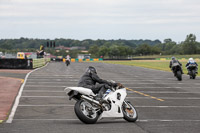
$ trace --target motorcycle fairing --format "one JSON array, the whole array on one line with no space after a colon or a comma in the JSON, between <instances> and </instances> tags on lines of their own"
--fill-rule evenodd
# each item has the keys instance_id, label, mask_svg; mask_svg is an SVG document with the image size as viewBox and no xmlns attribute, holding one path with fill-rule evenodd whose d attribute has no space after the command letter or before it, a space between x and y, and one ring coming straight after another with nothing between
<instances>
[{"instance_id":1,"label":"motorcycle fairing","mask_svg":"<svg viewBox=\"0 0 200 133\"><path fill-rule=\"evenodd\" d=\"M124 100L126 96L127 95L126 90L125 88L117 90L114 92L110 92L105 98L105 100L107 100L111 101L111 109L108 111L104 111L101 116L101 118L104 117L123 117L122 106ZM120 98L118 97L119 93L121 95Z\"/></svg>"}]
</instances>

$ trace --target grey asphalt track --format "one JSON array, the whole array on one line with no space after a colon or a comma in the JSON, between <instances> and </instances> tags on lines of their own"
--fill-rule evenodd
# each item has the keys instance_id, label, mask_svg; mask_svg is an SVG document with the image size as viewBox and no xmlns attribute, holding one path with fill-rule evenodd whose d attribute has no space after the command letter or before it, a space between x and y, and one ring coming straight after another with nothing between
<instances>
[{"instance_id":1,"label":"grey asphalt track","mask_svg":"<svg viewBox=\"0 0 200 133\"><path fill-rule=\"evenodd\" d=\"M6 123L0 124L0 133L81 133L128 133L132 132L137 133L200 133L200 117L199 113L200 105L200 78L192 80L186 75L183 76L183 81L178 81L174 78L172 73L168 72L137 67L100 63L73 63L67 67L64 63L54 62L47 66L31 73L26 83L17 109L12 123ZM114 119L103 119L92 125L86 125L79 121L73 110L75 101L69 101L67 96L63 90L67 86L76 86L79 79L89 65L94 66L97 70L98 73L101 78L109 80L111 79L121 83L125 86L129 88L127 99L135 106L140 117L136 123L129 123L122 119L112 120Z\"/></svg>"},{"instance_id":2,"label":"grey asphalt track","mask_svg":"<svg viewBox=\"0 0 200 133\"><path fill-rule=\"evenodd\" d=\"M4 72L0 72L0 76L3 77L10 77L17 78L24 79L26 75L26 73L12 73Z\"/></svg>"}]
</instances>

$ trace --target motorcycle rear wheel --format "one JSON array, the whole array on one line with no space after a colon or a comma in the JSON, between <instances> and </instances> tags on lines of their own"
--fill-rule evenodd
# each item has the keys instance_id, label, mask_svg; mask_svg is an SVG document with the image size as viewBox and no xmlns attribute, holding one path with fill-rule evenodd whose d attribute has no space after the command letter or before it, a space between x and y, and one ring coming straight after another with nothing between
<instances>
[{"instance_id":1,"label":"motorcycle rear wheel","mask_svg":"<svg viewBox=\"0 0 200 133\"><path fill-rule=\"evenodd\" d=\"M128 101L124 101L122 106L122 110L124 117L124 119L128 121L129 122L134 122L138 119L138 115L136 110L133 105L129 102ZM128 107L127 105L128 103Z\"/></svg>"},{"instance_id":2,"label":"motorcycle rear wheel","mask_svg":"<svg viewBox=\"0 0 200 133\"><path fill-rule=\"evenodd\" d=\"M88 124L93 124L97 122L95 121L97 121L99 117L99 113L98 112L94 110L93 106L88 102L84 100L81 100L77 101L74 107L75 113L77 116L83 123Z\"/></svg>"},{"instance_id":3,"label":"motorcycle rear wheel","mask_svg":"<svg viewBox=\"0 0 200 133\"><path fill-rule=\"evenodd\" d=\"M182 79L182 75L181 71L177 71L177 75L176 76L179 81L183 80Z\"/></svg>"},{"instance_id":4,"label":"motorcycle rear wheel","mask_svg":"<svg viewBox=\"0 0 200 133\"><path fill-rule=\"evenodd\" d=\"M68 61L66 61L66 65L69 66L70 64L70 62Z\"/></svg>"}]
</instances>

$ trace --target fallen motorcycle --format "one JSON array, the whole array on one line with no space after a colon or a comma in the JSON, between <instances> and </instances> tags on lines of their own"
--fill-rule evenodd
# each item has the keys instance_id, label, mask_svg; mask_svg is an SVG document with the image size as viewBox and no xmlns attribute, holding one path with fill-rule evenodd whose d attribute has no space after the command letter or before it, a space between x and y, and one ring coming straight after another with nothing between
<instances>
[{"instance_id":1,"label":"fallen motorcycle","mask_svg":"<svg viewBox=\"0 0 200 133\"><path fill-rule=\"evenodd\" d=\"M134 106L129 101L125 100L125 99L127 95L126 89L122 86L117 86L117 87L109 89L107 91L103 98L103 102L98 102L100 101L95 100L96 95L93 93L91 89L80 87L69 87L65 88L65 90L68 94L70 100L72 99L76 100L76 105L75 103L74 109L75 113L80 120L84 123L89 124L93 124L97 122L99 120L103 118L123 118L129 122L134 122L137 120L138 116L137 112Z\"/></svg>"}]
</instances>

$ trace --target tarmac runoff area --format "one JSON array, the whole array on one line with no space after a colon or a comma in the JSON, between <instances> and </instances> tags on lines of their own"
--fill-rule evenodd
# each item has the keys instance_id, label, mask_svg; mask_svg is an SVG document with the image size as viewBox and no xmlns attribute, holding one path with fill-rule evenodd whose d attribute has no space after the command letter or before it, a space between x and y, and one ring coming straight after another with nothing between
<instances>
[{"instance_id":1,"label":"tarmac runoff area","mask_svg":"<svg viewBox=\"0 0 200 133\"><path fill-rule=\"evenodd\" d=\"M92 132L101 133L128 133L132 132L139 133L200 133L200 117L199 113L200 105L200 77L198 77L194 80L189 79L189 76L183 74L183 81L177 81L171 72L167 72L156 70L130 66L126 66L114 64L98 63L72 63L67 68L64 63L58 62L52 62L46 66L32 72L24 82L25 83L22 89L18 100L18 104L14 104L16 108L12 108L12 113L9 115L8 120L0 124L0 133L19 133L24 132L33 133L37 132L48 133L62 133L66 132L75 133L79 132L84 133L94 133ZM74 107L75 101L69 101L67 96L63 90L68 86L77 86L77 83L80 77L88 66L94 66L97 70L98 73L101 78L109 80L114 80L123 84L127 89L127 98L136 108L140 118L134 123L129 123L122 119L104 119L97 122L96 124L90 125L83 124L76 116L74 112Z\"/></svg>"},{"instance_id":2,"label":"tarmac runoff area","mask_svg":"<svg viewBox=\"0 0 200 133\"><path fill-rule=\"evenodd\" d=\"M20 88L21 84L23 84L25 75L29 72L31 71L29 70L14 70L4 69L0 69L0 123L1 123L6 120L12 107L14 101L16 96L17 95Z\"/></svg>"}]
</instances>

